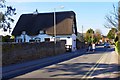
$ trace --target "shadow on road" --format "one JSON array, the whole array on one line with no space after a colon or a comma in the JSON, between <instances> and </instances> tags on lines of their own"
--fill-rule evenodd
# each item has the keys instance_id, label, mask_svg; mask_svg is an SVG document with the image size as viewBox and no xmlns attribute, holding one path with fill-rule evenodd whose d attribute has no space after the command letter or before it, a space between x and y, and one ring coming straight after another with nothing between
<instances>
[{"instance_id":1,"label":"shadow on road","mask_svg":"<svg viewBox=\"0 0 120 80\"><path fill-rule=\"evenodd\" d=\"M54 72L59 71L63 71L67 72L64 74L58 73L59 74L51 75L50 77L65 76L70 76L79 75L83 75L83 76L89 71L87 70L83 70L86 68L92 68L90 67L95 65L95 63L76 63L72 64L70 63L68 64L57 64L55 65L59 67L55 68L57 67L48 68L44 68L45 70L45 72ZM94 71L95 72L91 75L93 76L102 75L100 74L112 73L120 75L120 72L119 74L115 72L118 72L119 68L120 70L120 65L114 64L99 64L98 68L97 66L98 69Z\"/></svg>"},{"instance_id":2,"label":"shadow on road","mask_svg":"<svg viewBox=\"0 0 120 80\"><path fill-rule=\"evenodd\" d=\"M60 73L49 76L51 77L66 76L72 76L79 75L77 76L82 75L84 76L88 71L91 67L92 66L93 66L97 63L67 63L69 64L65 63L60 63L55 65L59 67L45 68L44 67L46 73L47 72L52 72L63 71L67 73L62 74ZM105 74L112 73L118 75L116 78L116 79L120 79L120 73L117 72L120 71L120 65L116 64L105 64L101 63L103 64L100 63L97 68L91 76L96 76ZM102 54L116 50L113 48L97 48L95 52L96 53L92 52L91 52L83 54L81 55L95 54L99 54L100 52L100 55L102 51ZM78 80L76 79L72 78L74 79L64 79L67 80ZM111 78L107 77L109 78L104 78L105 79L113 79L115 78ZM102 79L103 80L103 78L95 78L93 79ZM87 70L84 69L87 68Z\"/></svg>"}]
</instances>

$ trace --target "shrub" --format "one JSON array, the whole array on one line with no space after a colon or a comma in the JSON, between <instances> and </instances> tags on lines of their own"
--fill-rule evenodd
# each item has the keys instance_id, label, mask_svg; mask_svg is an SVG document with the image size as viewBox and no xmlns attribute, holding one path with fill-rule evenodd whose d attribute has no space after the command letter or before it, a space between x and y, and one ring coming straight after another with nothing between
<instances>
[{"instance_id":1,"label":"shrub","mask_svg":"<svg viewBox=\"0 0 120 80\"><path fill-rule=\"evenodd\" d=\"M117 41L116 44L116 50L120 56L120 42Z\"/></svg>"}]
</instances>

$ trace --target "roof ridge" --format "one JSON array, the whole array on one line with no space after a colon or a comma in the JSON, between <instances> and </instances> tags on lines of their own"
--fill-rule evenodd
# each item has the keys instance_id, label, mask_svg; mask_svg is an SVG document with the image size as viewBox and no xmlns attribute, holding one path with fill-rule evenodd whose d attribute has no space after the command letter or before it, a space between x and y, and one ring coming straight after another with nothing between
<instances>
[{"instance_id":1,"label":"roof ridge","mask_svg":"<svg viewBox=\"0 0 120 80\"><path fill-rule=\"evenodd\" d=\"M32 15L35 14L33 15L45 14L52 14L55 12L51 12L39 13L39 12L36 14L32 13L22 14L23 15ZM70 13L68 12L76 13L73 11L56 11L55 13Z\"/></svg>"}]
</instances>

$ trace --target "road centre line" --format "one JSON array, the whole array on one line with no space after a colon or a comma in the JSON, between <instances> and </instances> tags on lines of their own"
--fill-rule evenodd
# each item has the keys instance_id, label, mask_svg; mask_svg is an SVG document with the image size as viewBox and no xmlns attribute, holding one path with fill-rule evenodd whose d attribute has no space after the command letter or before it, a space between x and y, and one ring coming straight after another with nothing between
<instances>
[{"instance_id":1,"label":"road centre line","mask_svg":"<svg viewBox=\"0 0 120 80\"><path fill-rule=\"evenodd\" d=\"M91 76L97 68L99 65L98 63L96 66L89 75L88 78L92 77ZM105 58L105 60L104 60L106 63L106 59L109 54L106 54L106 58L105 55L102 59ZM101 61L102 61L103 60L101 60ZM100 63L100 62L99 61L99 63Z\"/></svg>"},{"instance_id":2,"label":"road centre line","mask_svg":"<svg viewBox=\"0 0 120 80\"><path fill-rule=\"evenodd\" d=\"M97 68L99 65L98 63L97 65L92 71L87 78L91 78L91 76ZM104 63L105 63L107 59L108 56L112 57L111 56L111 55L113 52L110 53L110 54L106 54L106 58L104 55L104 60L105 58ZM111 60L111 59L110 57L109 64ZM102 61L102 60L101 59L101 61ZM99 63L100 63L100 62L99 61Z\"/></svg>"},{"instance_id":3,"label":"road centre line","mask_svg":"<svg viewBox=\"0 0 120 80\"><path fill-rule=\"evenodd\" d=\"M96 68L99 63L103 58L104 56L105 58L106 54L103 54L101 58L100 56L100 58L92 68L81 78L83 79L87 78L87 76L92 72L90 71L94 70L95 66Z\"/></svg>"}]
</instances>

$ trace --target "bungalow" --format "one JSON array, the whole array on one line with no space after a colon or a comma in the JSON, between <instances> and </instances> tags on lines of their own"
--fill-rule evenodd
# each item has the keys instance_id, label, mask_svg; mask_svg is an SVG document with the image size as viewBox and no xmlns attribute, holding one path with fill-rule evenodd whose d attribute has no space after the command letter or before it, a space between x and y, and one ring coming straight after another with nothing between
<instances>
[{"instance_id":1,"label":"bungalow","mask_svg":"<svg viewBox=\"0 0 120 80\"><path fill-rule=\"evenodd\" d=\"M31 14L22 14L19 19L12 33L12 35L16 36L15 37L15 40L17 43L22 42L29 42L33 41L38 42L50 41L54 41L55 40L54 35L54 14L53 12L49 13L41 13L33 14L35 13ZM56 15L56 40L65 40L66 42L66 47L67 45L71 46L73 52L76 48L76 41L77 31L76 20L75 13L72 11L65 11L63 12L57 12L55 13Z\"/></svg>"}]
</instances>

